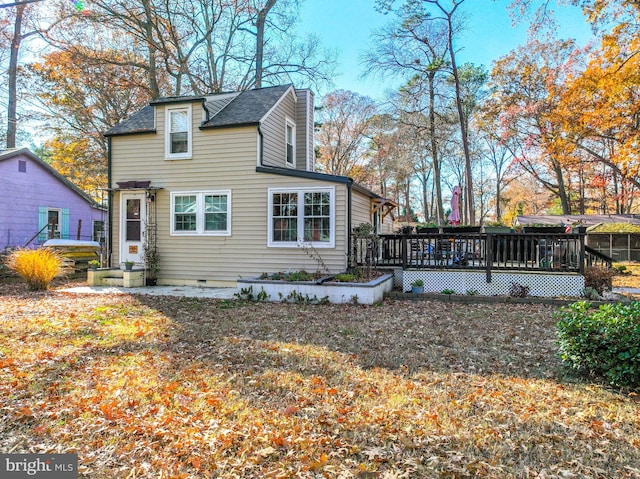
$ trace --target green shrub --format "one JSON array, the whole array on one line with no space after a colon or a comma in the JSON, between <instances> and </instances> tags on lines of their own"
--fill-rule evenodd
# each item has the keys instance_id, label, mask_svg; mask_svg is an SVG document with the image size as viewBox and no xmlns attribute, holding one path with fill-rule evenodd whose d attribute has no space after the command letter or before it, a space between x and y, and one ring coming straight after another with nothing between
<instances>
[{"instance_id":1,"label":"green shrub","mask_svg":"<svg viewBox=\"0 0 640 479\"><path fill-rule=\"evenodd\" d=\"M640 387L640 302L626 304L616 303L602 305L598 310L589 310L589 302L576 302L558 312L557 332L560 358L567 364L582 373L594 374L602 377L613 386L636 388Z\"/></svg>"},{"instance_id":2,"label":"green shrub","mask_svg":"<svg viewBox=\"0 0 640 479\"><path fill-rule=\"evenodd\" d=\"M584 269L585 287L589 287L594 288L601 296L604 291L610 291L612 288L613 275L615 274L613 270L600 267L588 267Z\"/></svg>"},{"instance_id":3,"label":"green shrub","mask_svg":"<svg viewBox=\"0 0 640 479\"><path fill-rule=\"evenodd\" d=\"M34 290L46 290L53 279L63 273L63 260L61 256L53 250L48 248L40 248L38 249L19 249L12 252L8 257L7 262L7 266L14 271L27 282L29 289Z\"/></svg>"},{"instance_id":4,"label":"green shrub","mask_svg":"<svg viewBox=\"0 0 640 479\"><path fill-rule=\"evenodd\" d=\"M354 282L358 280L359 278L357 275L349 273L342 273L334 275L334 280L337 282Z\"/></svg>"}]
</instances>

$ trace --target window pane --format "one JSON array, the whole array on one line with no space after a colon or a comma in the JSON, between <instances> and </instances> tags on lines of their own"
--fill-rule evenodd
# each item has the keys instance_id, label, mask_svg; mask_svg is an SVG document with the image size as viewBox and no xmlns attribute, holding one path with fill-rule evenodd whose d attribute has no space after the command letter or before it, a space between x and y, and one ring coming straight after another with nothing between
<instances>
[{"instance_id":1,"label":"window pane","mask_svg":"<svg viewBox=\"0 0 640 479\"><path fill-rule=\"evenodd\" d=\"M227 213L222 214L212 213L205 213L205 231L227 231Z\"/></svg>"},{"instance_id":2,"label":"window pane","mask_svg":"<svg viewBox=\"0 0 640 479\"><path fill-rule=\"evenodd\" d=\"M273 210L272 214L273 228L273 241L289 241L293 242L297 241L297 226L298 222L297 218L298 210L297 205L298 197L298 193L275 193L273 196Z\"/></svg>"},{"instance_id":3,"label":"window pane","mask_svg":"<svg viewBox=\"0 0 640 479\"><path fill-rule=\"evenodd\" d=\"M170 113L171 123L171 133L182 132L188 132L188 115L187 111L175 111Z\"/></svg>"},{"instance_id":4,"label":"window pane","mask_svg":"<svg viewBox=\"0 0 640 479\"><path fill-rule=\"evenodd\" d=\"M294 163L293 150L293 146L291 145L287 145L287 156L286 161L291 164Z\"/></svg>"},{"instance_id":5,"label":"window pane","mask_svg":"<svg viewBox=\"0 0 640 479\"><path fill-rule=\"evenodd\" d=\"M297 241L297 219L274 218L273 241L289 241L293 242Z\"/></svg>"},{"instance_id":6,"label":"window pane","mask_svg":"<svg viewBox=\"0 0 640 479\"><path fill-rule=\"evenodd\" d=\"M171 133L171 153L188 153L188 133Z\"/></svg>"},{"instance_id":7,"label":"window pane","mask_svg":"<svg viewBox=\"0 0 640 479\"><path fill-rule=\"evenodd\" d=\"M134 220L126 220L126 241L141 241L141 222Z\"/></svg>"},{"instance_id":8,"label":"window pane","mask_svg":"<svg viewBox=\"0 0 640 479\"><path fill-rule=\"evenodd\" d=\"M187 111L174 111L170 113L170 142L171 154L188 153L188 133L189 129L188 126L189 116Z\"/></svg>"},{"instance_id":9,"label":"window pane","mask_svg":"<svg viewBox=\"0 0 640 479\"><path fill-rule=\"evenodd\" d=\"M205 195L205 211L219 213L227 211L227 195Z\"/></svg>"},{"instance_id":10,"label":"window pane","mask_svg":"<svg viewBox=\"0 0 640 479\"><path fill-rule=\"evenodd\" d=\"M305 218L305 241L324 242L330 242L330 222L329 218Z\"/></svg>"},{"instance_id":11,"label":"window pane","mask_svg":"<svg viewBox=\"0 0 640 479\"><path fill-rule=\"evenodd\" d=\"M295 163L294 162L294 128L290 125L286 125L286 161L291 164Z\"/></svg>"},{"instance_id":12,"label":"window pane","mask_svg":"<svg viewBox=\"0 0 640 479\"><path fill-rule=\"evenodd\" d=\"M175 231L196 231L196 214L175 214Z\"/></svg>"},{"instance_id":13,"label":"window pane","mask_svg":"<svg viewBox=\"0 0 640 479\"><path fill-rule=\"evenodd\" d=\"M188 195L186 196L176 196L174 199L174 229L177 231L196 231L197 225L196 212L197 206L196 195Z\"/></svg>"},{"instance_id":14,"label":"window pane","mask_svg":"<svg viewBox=\"0 0 640 479\"><path fill-rule=\"evenodd\" d=\"M304 211L305 215L304 222L304 231L305 241L325 242L329 242L331 238L330 223L330 193L326 192L308 192L304 194Z\"/></svg>"},{"instance_id":15,"label":"window pane","mask_svg":"<svg viewBox=\"0 0 640 479\"><path fill-rule=\"evenodd\" d=\"M175 206L174 213L196 213L196 195L190 195L188 196L175 196Z\"/></svg>"},{"instance_id":16,"label":"window pane","mask_svg":"<svg viewBox=\"0 0 640 479\"><path fill-rule=\"evenodd\" d=\"M227 231L227 202L228 200L227 195L205 195L205 231Z\"/></svg>"}]
</instances>

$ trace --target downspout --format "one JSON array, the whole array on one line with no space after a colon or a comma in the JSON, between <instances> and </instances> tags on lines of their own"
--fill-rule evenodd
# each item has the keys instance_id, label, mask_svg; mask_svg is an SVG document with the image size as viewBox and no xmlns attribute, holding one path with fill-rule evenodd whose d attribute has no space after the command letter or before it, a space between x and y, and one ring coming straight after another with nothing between
<instances>
[{"instance_id":1,"label":"downspout","mask_svg":"<svg viewBox=\"0 0 640 479\"><path fill-rule=\"evenodd\" d=\"M205 113L205 120L201 122L201 127L210 121L210 112L208 108L206 106L206 99L204 98L200 101L202 101L202 107Z\"/></svg>"},{"instance_id":2,"label":"downspout","mask_svg":"<svg viewBox=\"0 0 640 479\"><path fill-rule=\"evenodd\" d=\"M347 269L351 268L352 252L352 232L351 234L352 226L351 227L352 220L352 190L353 180L350 180L347 184Z\"/></svg>"},{"instance_id":3,"label":"downspout","mask_svg":"<svg viewBox=\"0 0 640 479\"><path fill-rule=\"evenodd\" d=\"M112 267L112 232L113 210L113 200L114 194L112 188L112 137L108 136L107 139L107 173L108 213L108 223L106 239L107 243L107 266Z\"/></svg>"},{"instance_id":4,"label":"downspout","mask_svg":"<svg viewBox=\"0 0 640 479\"><path fill-rule=\"evenodd\" d=\"M260 167L264 166L263 159L263 150L264 152L263 145L264 144L263 137L264 139L263 134L261 130L261 126L262 125L258 124L257 129L259 137L259 141L258 162Z\"/></svg>"}]
</instances>

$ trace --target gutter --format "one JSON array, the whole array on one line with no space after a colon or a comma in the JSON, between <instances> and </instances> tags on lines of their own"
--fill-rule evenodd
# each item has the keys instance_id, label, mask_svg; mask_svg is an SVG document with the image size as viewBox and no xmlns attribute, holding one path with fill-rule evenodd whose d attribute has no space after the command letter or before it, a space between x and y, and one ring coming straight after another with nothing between
<instances>
[{"instance_id":1,"label":"gutter","mask_svg":"<svg viewBox=\"0 0 640 479\"><path fill-rule=\"evenodd\" d=\"M259 143L258 161L258 165L261 167L265 166L264 165L264 147L263 149L264 141L264 137L261 129L261 125L260 122L257 126L257 129L259 137L260 145Z\"/></svg>"},{"instance_id":2,"label":"gutter","mask_svg":"<svg viewBox=\"0 0 640 479\"><path fill-rule=\"evenodd\" d=\"M112 265L112 233L113 211L113 198L114 194L112 188L112 137L108 136L107 139L107 181L108 203L108 225L106 238L107 246L106 244L107 254L107 264L110 268Z\"/></svg>"}]
</instances>

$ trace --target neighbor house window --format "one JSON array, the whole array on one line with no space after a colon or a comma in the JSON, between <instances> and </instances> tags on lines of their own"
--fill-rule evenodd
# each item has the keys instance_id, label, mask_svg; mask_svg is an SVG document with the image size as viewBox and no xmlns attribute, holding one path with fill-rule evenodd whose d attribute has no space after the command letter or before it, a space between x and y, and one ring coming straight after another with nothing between
<instances>
[{"instance_id":1,"label":"neighbor house window","mask_svg":"<svg viewBox=\"0 0 640 479\"><path fill-rule=\"evenodd\" d=\"M286 120L286 127L285 131L286 141L286 162L288 166L295 166L295 138L296 134L295 129L295 123L288 118Z\"/></svg>"},{"instance_id":2,"label":"neighbor house window","mask_svg":"<svg viewBox=\"0 0 640 479\"><path fill-rule=\"evenodd\" d=\"M190 192L175 192L171 194L171 206L172 214L171 233L175 235L231 235L231 191L224 191Z\"/></svg>"},{"instance_id":3,"label":"neighbor house window","mask_svg":"<svg viewBox=\"0 0 640 479\"><path fill-rule=\"evenodd\" d=\"M18 172L21 172L26 173L27 171L27 162L23 160L19 160L18 163Z\"/></svg>"},{"instance_id":4,"label":"neighbor house window","mask_svg":"<svg viewBox=\"0 0 640 479\"><path fill-rule=\"evenodd\" d=\"M334 188L314 188L310 189L269 189L269 246L297 247L301 244L308 244L318 247L333 247L335 243L334 209L335 197Z\"/></svg>"},{"instance_id":5,"label":"neighbor house window","mask_svg":"<svg viewBox=\"0 0 640 479\"><path fill-rule=\"evenodd\" d=\"M178 159L191 158L191 154L192 150L191 145L192 141L191 136L191 107L170 108L166 108L166 157L169 159Z\"/></svg>"}]
</instances>

